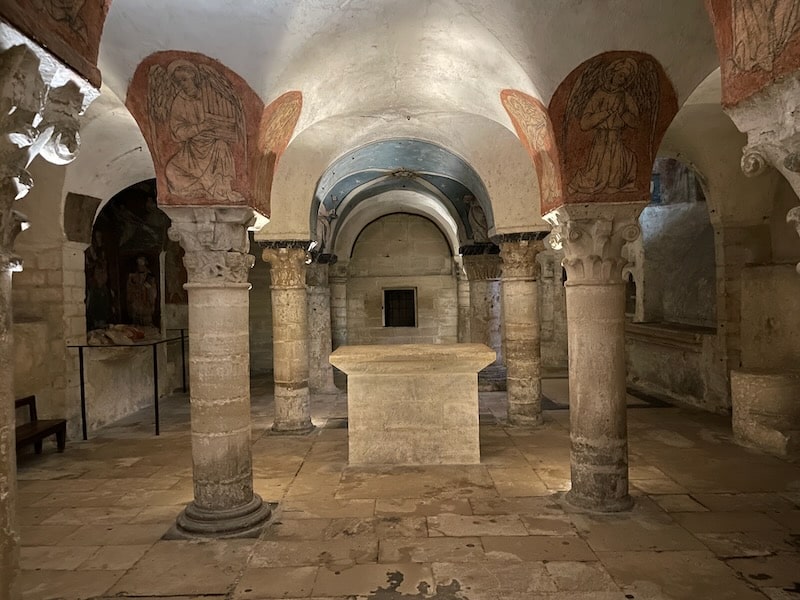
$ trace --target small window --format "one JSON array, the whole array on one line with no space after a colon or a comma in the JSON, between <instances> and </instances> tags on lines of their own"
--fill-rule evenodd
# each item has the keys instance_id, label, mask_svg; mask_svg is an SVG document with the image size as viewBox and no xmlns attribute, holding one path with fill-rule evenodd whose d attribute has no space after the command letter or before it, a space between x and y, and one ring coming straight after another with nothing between
<instances>
[{"instance_id":1,"label":"small window","mask_svg":"<svg viewBox=\"0 0 800 600\"><path fill-rule=\"evenodd\" d=\"M388 289L384 290L384 327L416 327L416 289L412 288L410 289Z\"/></svg>"}]
</instances>

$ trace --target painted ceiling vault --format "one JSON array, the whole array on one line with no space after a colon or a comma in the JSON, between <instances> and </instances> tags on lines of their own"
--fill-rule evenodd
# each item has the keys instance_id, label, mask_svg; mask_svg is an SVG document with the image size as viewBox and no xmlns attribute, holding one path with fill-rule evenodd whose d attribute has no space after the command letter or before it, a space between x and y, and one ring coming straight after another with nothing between
<instances>
[{"instance_id":1,"label":"painted ceiling vault","mask_svg":"<svg viewBox=\"0 0 800 600\"><path fill-rule=\"evenodd\" d=\"M701 82L720 65L712 25L702 1L612 0L597 3L578 0L344 0L112 0L101 32L97 64L103 80L102 99L89 108L83 133L85 153L67 171L68 191L106 199L132 183L156 176L184 203L204 192L218 198L252 198L270 222L255 234L260 240L316 240L322 228L330 243L341 225L371 201L385 213L417 207L450 223L449 237L456 246L477 242L473 225L484 222L469 211L472 198L483 213L487 237L548 229L541 212L560 199L560 183L551 173L559 158L549 137L561 127L551 125L546 111L557 89L578 67L609 51L638 53L664 72L679 108ZM216 140L234 158L225 187L210 187L198 178L178 180L174 173L180 162L167 131L153 133L132 118L128 106L146 110L156 88L168 99L183 98L185 113L192 105L181 85L225 95L242 88L253 91L240 107L234 97L216 101L222 117L234 119L229 138ZM285 98L298 98L284 113L270 109ZM162 55L159 89L151 66ZM170 105L162 103L162 126L169 127ZM151 157L153 142L155 138L164 156ZM258 148L257 157L243 158L249 148ZM196 67L182 64L190 56Z\"/></svg>"}]
</instances>

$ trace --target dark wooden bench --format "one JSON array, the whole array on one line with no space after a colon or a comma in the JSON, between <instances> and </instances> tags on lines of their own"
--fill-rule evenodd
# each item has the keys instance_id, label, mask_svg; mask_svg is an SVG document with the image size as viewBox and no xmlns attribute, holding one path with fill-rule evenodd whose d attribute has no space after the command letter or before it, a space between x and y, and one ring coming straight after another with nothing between
<instances>
[{"instance_id":1,"label":"dark wooden bench","mask_svg":"<svg viewBox=\"0 0 800 600\"><path fill-rule=\"evenodd\" d=\"M15 431L16 435L16 447L19 448L32 442L38 455L42 453L43 439L51 435L55 434L57 442L57 448L59 452L64 452L66 440L66 420L62 419L46 420L38 420L35 395L32 395L15 401L15 410L28 405L30 421L17 426Z\"/></svg>"}]
</instances>

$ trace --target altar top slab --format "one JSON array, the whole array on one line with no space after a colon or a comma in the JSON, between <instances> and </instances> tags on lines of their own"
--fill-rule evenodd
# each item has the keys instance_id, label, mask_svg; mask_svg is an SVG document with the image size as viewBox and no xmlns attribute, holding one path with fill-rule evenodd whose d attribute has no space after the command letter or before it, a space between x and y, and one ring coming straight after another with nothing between
<instances>
[{"instance_id":1,"label":"altar top slab","mask_svg":"<svg viewBox=\"0 0 800 600\"><path fill-rule=\"evenodd\" d=\"M495 361L496 353L487 346L482 344L410 344L345 346L339 348L331 354L329 359L332 364L346 373L393 374L426 373L440 372L451 373L475 373Z\"/></svg>"}]
</instances>

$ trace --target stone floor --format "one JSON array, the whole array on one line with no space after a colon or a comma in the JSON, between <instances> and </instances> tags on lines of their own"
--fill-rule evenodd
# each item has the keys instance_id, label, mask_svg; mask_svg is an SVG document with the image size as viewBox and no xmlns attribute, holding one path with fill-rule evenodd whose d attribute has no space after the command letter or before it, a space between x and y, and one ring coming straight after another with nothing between
<instances>
[{"instance_id":1,"label":"stone floor","mask_svg":"<svg viewBox=\"0 0 800 600\"><path fill-rule=\"evenodd\" d=\"M629 415L631 478L637 506L627 514L603 515L574 511L562 502L562 492L569 486L567 385L564 379L545 380L546 425L534 430L503 428L504 393L481 394L481 466L348 468L345 396L314 398L314 421L320 428L306 438L269 435L272 408L268 381L253 381L253 453L255 488L266 500L278 503L274 521L258 540L165 541L161 538L192 494L188 399L178 394L162 402L162 435L152 435L152 414L147 410L95 434L89 442L70 441L63 456L48 446L44 456L20 456L18 505L22 539L22 585L25 599L117 597L296 598L517 600L800 599L800 466L732 444L728 422L722 417L657 405L631 397Z\"/></svg>"}]
</instances>

